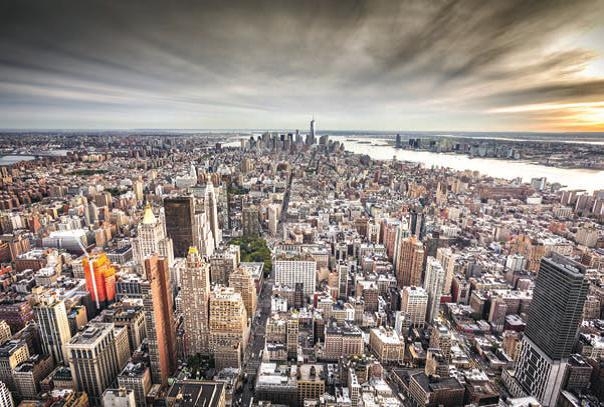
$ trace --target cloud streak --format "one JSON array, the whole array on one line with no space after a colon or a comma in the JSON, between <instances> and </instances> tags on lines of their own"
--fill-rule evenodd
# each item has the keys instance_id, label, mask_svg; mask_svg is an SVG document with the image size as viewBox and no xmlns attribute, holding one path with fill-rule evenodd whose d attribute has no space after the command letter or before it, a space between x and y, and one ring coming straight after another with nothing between
<instances>
[{"instance_id":1,"label":"cloud streak","mask_svg":"<svg viewBox=\"0 0 604 407\"><path fill-rule=\"evenodd\" d=\"M0 5L0 121L4 127L25 128L95 128L138 127L191 128L280 127L291 128L302 126L313 111L323 128L484 130L557 129L553 124L514 106L541 104L597 103L604 100L604 76L585 78L581 73L604 53L604 49L571 41L604 26L604 3L586 0L576 2L511 0L503 2L465 1L286 1L176 2L144 1L104 2L9 0ZM517 119L503 118L498 109ZM565 121L573 116L560 114Z\"/></svg>"}]
</instances>

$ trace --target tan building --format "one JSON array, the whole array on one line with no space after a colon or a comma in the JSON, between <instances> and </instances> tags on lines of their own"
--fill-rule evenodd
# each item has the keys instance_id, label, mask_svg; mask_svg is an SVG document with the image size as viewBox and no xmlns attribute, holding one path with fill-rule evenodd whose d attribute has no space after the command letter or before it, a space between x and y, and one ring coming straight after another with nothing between
<instances>
[{"instance_id":1,"label":"tan building","mask_svg":"<svg viewBox=\"0 0 604 407\"><path fill-rule=\"evenodd\" d=\"M16 391L16 386L13 375L13 370L20 364L28 360L30 356L26 341L20 340L11 340L0 346L0 381L5 383L11 391Z\"/></svg>"},{"instance_id":2,"label":"tan building","mask_svg":"<svg viewBox=\"0 0 604 407\"><path fill-rule=\"evenodd\" d=\"M401 300L400 311L409 316L409 322L412 327L419 327L424 325L428 302L428 295L424 288L412 286L414 287L405 287L401 292Z\"/></svg>"},{"instance_id":3,"label":"tan building","mask_svg":"<svg viewBox=\"0 0 604 407\"><path fill-rule=\"evenodd\" d=\"M347 325L341 325L333 324L325 327L325 342L322 357L326 360L335 361L339 360L342 356L346 357L354 355L362 355L364 352L364 342L362 330L355 325L345 324Z\"/></svg>"},{"instance_id":4,"label":"tan building","mask_svg":"<svg viewBox=\"0 0 604 407\"><path fill-rule=\"evenodd\" d=\"M412 236L403 240L399 249L399 255L396 270L396 276L399 289L408 286L417 286L421 285L422 275L422 270L424 258L424 251L423 244L414 236Z\"/></svg>"},{"instance_id":5,"label":"tan building","mask_svg":"<svg viewBox=\"0 0 604 407\"><path fill-rule=\"evenodd\" d=\"M447 364L450 360L451 354L452 339L451 334L449 330L444 324L437 323L431 333L430 340L430 348L435 348L439 349L447 361Z\"/></svg>"},{"instance_id":6,"label":"tan building","mask_svg":"<svg viewBox=\"0 0 604 407\"><path fill-rule=\"evenodd\" d=\"M298 373L299 377L297 381L298 387L298 394L299 406L304 406L304 400L317 401L325 392L324 366L319 364L304 364L298 367Z\"/></svg>"},{"instance_id":7,"label":"tan building","mask_svg":"<svg viewBox=\"0 0 604 407\"><path fill-rule=\"evenodd\" d=\"M229 286L235 289L236 292L240 293L245 306L248 318L253 318L256 311L258 294L256 290L256 286L253 278L249 271L245 268L239 267L229 276Z\"/></svg>"},{"instance_id":8,"label":"tan building","mask_svg":"<svg viewBox=\"0 0 604 407\"><path fill-rule=\"evenodd\" d=\"M151 373L149 367L142 363L128 363L119 375L117 379L119 387L129 389L134 392L135 402L137 407L144 407L147 405L146 400L146 396L151 388L152 384L151 377Z\"/></svg>"},{"instance_id":9,"label":"tan building","mask_svg":"<svg viewBox=\"0 0 604 407\"><path fill-rule=\"evenodd\" d=\"M234 353L238 342L241 346L241 353L245 353L245 348L249 334L249 328L247 324L247 315L243 301L240 294L235 292L233 288L227 287L217 286L210 295L209 310L209 320L210 338L209 342L210 352L214 353L219 349L225 349L231 346Z\"/></svg>"},{"instance_id":10,"label":"tan building","mask_svg":"<svg viewBox=\"0 0 604 407\"><path fill-rule=\"evenodd\" d=\"M5 320L0 320L0 346L9 340L12 337L10 327Z\"/></svg>"},{"instance_id":11,"label":"tan building","mask_svg":"<svg viewBox=\"0 0 604 407\"><path fill-rule=\"evenodd\" d=\"M88 395L91 405L100 406L102 402L102 393L115 379L119 371L118 358L115 342L114 325L106 323L90 323L86 329L75 336L67 343L66 347L69 354L70 369L78 391L85 391Z\"/></svg>"},{"instance_id":12,"label":"tan building","mask_svg":"<svg viewBox=\"0 0 604 407\"><path fill-rule=\"evenodd\" d=\"M403 363L404 355L404 343L395 331L389 328L381 327L377 328L370 329L370 337L369 346L375 353L379 361L384 364L397 363Z\"/></svg>"},{"instance_id":13,"label":"tan building","mask_svg":"<svg viewBox=\"0 0 604 407\"><path fill-rule=\"evenodd\" d=\"M191 247L188 254L185 265L181 276L182 280L180 296L183 303L182 309L184 320L184 346L186 356L192 356L199 354L206 355L210 354L209 343L208 312L208 307L210 288L210 275L209 264L202 260L196 248Z\"/></svg>"}]
</instances>

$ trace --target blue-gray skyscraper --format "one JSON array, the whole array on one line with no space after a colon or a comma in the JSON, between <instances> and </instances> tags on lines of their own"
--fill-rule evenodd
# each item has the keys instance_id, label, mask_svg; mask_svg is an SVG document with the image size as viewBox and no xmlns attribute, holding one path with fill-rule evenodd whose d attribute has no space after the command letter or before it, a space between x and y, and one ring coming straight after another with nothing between
<instances>
[{"instance_id":1,"label":"blue-gray skyscraper","mask_svg":"<svg viewBox=\"0 0 604 407\"><path fill-rule=\"evenodd\" d=\"M586 267L554 252L551 257L542 259L533 295L519 361L515 374L516 381L526 393L534 396L545 406L555 405L560 392L568 360L576 341L589 285L585 275Z\"/></svg>"}]
</instances>

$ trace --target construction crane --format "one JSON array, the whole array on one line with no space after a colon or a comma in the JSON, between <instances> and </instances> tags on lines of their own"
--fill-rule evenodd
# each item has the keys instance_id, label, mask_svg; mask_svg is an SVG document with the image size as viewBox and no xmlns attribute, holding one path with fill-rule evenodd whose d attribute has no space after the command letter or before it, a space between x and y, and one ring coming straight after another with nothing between
<instances>
[{"instance_id":1,"label":"construction crane","mask_svg":"<svg viewBox=\"0 0 604 407\"><path fill-rule=\"evenodd\" d=\"M95 300L97 310L101 309L100 308L100 305L97 286L96 281L93 264L91 257L81 241L81 239L76 239L81 249L88 260L89 270L92 282L92 284Z\"/></svg>"}]
</instances>

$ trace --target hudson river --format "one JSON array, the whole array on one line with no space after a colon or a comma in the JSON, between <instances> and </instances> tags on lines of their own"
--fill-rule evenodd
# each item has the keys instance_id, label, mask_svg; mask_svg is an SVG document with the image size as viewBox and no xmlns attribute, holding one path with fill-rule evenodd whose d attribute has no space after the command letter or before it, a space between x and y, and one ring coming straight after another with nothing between
<instances>
[{"instance_id":1,"label":"hudson river","mask_svg":"<svg viewBox=\"0 0 604 407\"><path fill-rule=\"evenodd\" d=\"M358 137L330 136L334 140L342 142L346 150L358 154L365 154L376 160L391 160L395 156L397 160L422 163L427 167L435 166L451 168L457 170L467 170L478 171L483 174L499 178L511 179L519 177L527 182L534 177L546 177L548 182L557 182L563 185L568 189L584 189L590 191L604 188L604 171L581 169L569 169L544 166L520 161L504 160L485 158L472 158L459 154L449 154L397 149L389 145L385 145L383 140ZM370 142L370 144L354 142L356 141Z\"/></svg>"}]
</instances>

